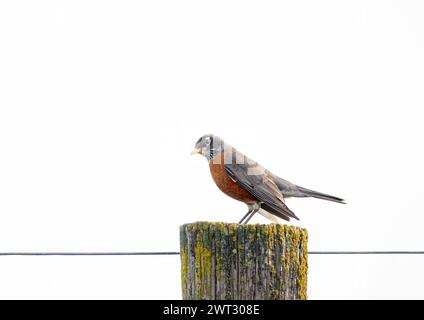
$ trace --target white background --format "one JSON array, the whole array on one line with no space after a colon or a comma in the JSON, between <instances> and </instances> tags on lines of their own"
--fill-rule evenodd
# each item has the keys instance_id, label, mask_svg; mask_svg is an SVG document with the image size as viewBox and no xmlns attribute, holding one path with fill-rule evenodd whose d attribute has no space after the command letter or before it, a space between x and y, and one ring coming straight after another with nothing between
<instances>
[{"instance_id":1,"label":"white background","mask_svg":"<svg viewBox=\"0 0 424 320\"><path fill-rule=\"evenodd\" d=\"M205 133L215 133L269 169L294 183L348 199L348 206L311 199L288 200L289 207L302 219L296 224L309 228L311 250L424 250L422 184L423 178L424 36L423 3L418 1L190 1L5 1L0 3L0 251L179 251L178 225L199 220L236 222L245 212L247 207L221 194L210 178L205 159L188 155L197 139ZM180 298L179 256L159 257L0 257L0 298ZM309 256L309 298L316 299L424 298L424 256ZM266 222L258 215L253 222Z\"/></svg>"}]
</instances>

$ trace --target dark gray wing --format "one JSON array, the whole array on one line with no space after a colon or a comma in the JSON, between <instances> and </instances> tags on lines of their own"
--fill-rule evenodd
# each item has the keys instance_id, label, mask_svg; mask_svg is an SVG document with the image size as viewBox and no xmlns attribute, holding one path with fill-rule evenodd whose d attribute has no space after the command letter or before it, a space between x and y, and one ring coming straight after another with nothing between
<instances>
[{"instance_id":1,"label":"dark gray wing","mask_svg":"<svg viewBox=\"0 0 424 320\"><path fill-rule=\"evenodd\" d=\"M241 185L245 189L260 201L263 203L262 208L273 214L278 216L283 219L288 220L289 217L299 220L297 216L285 205L283 195L274 181L270 173L261 166L245 157L244 156L245 161L241 164L233 163L224 165L226 171L232 179Z\"/></svg>"}]
</instances>

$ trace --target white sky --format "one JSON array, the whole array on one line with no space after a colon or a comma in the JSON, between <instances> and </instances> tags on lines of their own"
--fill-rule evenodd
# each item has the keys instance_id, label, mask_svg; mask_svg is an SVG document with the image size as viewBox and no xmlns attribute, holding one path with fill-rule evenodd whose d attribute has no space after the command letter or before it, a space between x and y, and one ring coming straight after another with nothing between
<instances>
[{"instance_id":1,"label":"white sky","mask_svg":"<svg viewBox=\"0 0 424 320\"><path fill-rule=\"evenodd\" d=\"M192 1L17 1L0 3L0 251L178 251L178 225L199 220L237 222L246 210L244 205L222 195L210 178L205 159L188 155L197 139L204 133L215 133L267 168L294 183L348 199L347 206L311 199L288 200L289 207L302 219L298 224L309 229L311 250L424 250L422 187L423 179L424 36L423 3L419 1ZM0 298L180 298L179 257L0 257ZM335 298L422 298L424 256L310 256L309 297L314 299ZM259 215L252 222L266 222Z\"/></svg>"}]
</instances>

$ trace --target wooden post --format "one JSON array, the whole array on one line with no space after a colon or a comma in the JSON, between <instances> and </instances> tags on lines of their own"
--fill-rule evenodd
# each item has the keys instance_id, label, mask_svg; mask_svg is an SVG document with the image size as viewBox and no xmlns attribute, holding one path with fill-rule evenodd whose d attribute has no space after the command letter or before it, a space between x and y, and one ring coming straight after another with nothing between
<instances>
[{"instance_id":1,"label":"wooden post","mask_svg":"<svg viewBox=\"0 0 424 320\"><path fill-rule=\"evenodd\" d=\"M181 264L182 295L184 300L199 299L208 299L219 300L236 299L240 300L247 299L261 300L268 299L282 300L307 298L307 271L308 265L307 242L307 230L298 227L276 224L258 225L248 225L202 222L182 225L180 229Z\"/></svg>"}]
</instances>

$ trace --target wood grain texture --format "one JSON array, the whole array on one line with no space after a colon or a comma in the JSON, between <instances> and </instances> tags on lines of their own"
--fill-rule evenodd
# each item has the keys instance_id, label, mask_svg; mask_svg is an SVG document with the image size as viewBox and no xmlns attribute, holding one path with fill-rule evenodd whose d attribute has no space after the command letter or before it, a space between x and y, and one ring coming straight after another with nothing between
<instances>
[{"instance_id":1,"label":"wood grain texture","mask_svg":"<svg viewBox=\"0 0 424 320\"><path fill-rule=\"evenodd\" d=\"M308 237L307 230L298 227L276 224L258 225L247 225L201 222L182 225L180 229L181 264L182 295L185 300L199 299L214 300L243 299L262 300L266 299L285 300L307 299L307 274L308 264L307 241Z\"/></svg>"}]
</instances>

